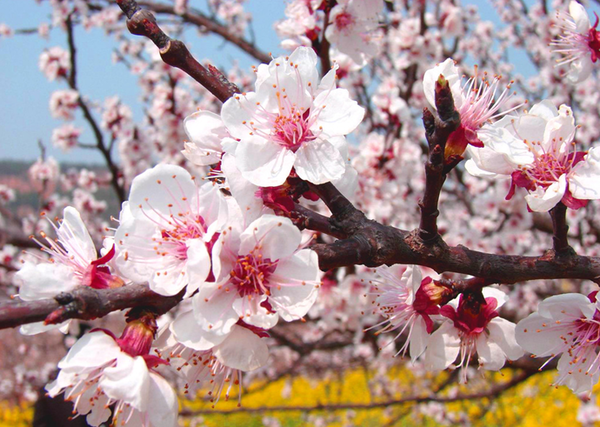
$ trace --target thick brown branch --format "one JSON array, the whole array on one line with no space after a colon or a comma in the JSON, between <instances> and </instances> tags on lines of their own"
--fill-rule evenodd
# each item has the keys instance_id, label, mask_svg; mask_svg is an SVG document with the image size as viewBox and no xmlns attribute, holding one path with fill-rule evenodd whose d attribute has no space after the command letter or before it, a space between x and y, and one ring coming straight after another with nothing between
<instances>
[{"instance_id":1,"label":"thick brown branch","mask_svg":"<svg viewBox=\"0 0 600 427\"><path fill-rule=\"evenodd\" d=\"M302 230L306 229L319 232L338 238L345 238L348 236L340 229L335 225L335 221L331 219L298 204L295 204L294 210L291 213L290 218L297 227Z\"/></svg>"},{"instance_id":2,"label":"thick brown branch","mask_svg":"<svg viewBox=\"0 0 600 427\"><path fill-rule=\"evenodd\" d=\"M147 37L157 46L164 62L185 72L209 91L218 99L224 102L240 90L226 78L219 70L212 66L204 67L191 55L185 44L166 35L158 25L154 16L150 11L140 8L135 0L116 0L119 6L128 18L127 23L129 31L133 34Z\"/></svg>"},{"instance_id":3,"label":"thick brown branch","mask_svg":"<svg viewBox=\"0 0 600 427\"><path fill-rule=\"evenodd\" d=\"M10 301L0 304L0 329L15 327L20 325L37 322L46 321L53 324L62 322L69 319L80 319L89 320L105 316L114 311L137 307L149 307L158 314L165 313L177 304L184 294L168 297L159 295L150 290L146 284L133 284L115 289L97 290L87 287L80 287L71 292L58 294L54 299L47 299L36 301Z\"/></svg>"}]
</instances>

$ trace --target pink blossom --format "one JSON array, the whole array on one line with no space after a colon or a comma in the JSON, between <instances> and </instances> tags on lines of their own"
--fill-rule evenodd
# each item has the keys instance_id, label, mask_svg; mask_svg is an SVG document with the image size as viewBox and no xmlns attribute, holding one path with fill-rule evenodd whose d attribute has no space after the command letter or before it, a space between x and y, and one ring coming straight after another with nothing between
<instances>
[{"instance_id":1,"label":"pink blossom","mask_svg":"<svg viewBox=\"0 0 600 427\"><path fill-rule=\"evenodd\" d=\"M115 240L120 251L119 266L121 271L133 280L148 281L151 289L163 295L175 295L187 286L187 295L191 294L207 280L211 274L211 264L210 251L227 218L227 208L226 203L218 188L209 183L198 187L189 173L181 167L170 165L158 165L136 177L132 183L129 201L124 204L120 217L120 224L115 235Z\"/></svg>"},{"instance_id":2,"label":"pink blossom","mask_svg":"<svg viewBox=\"0 0 600 427\"><path fill-rule=\"evenodd\" d=\"M561 355L558 364L558 374L555 384L568 386L574 393L589 393L600 377L600 357L598 353L598 348L600 332L600 314L595 294L588 296L570 293L559 295L551 296L540 303L536 312L519 322L516 329L516 339L523 348L537 357L544 357L551 356L550 360Z\"/></svg>"},{"instance_id":3,"label":"pink blossom","mask_svg":"<svg viewBox=\"0 0 600 427\"><path fill-rule=\"evenodd\" d=\"M436 83L441 75L447 81L451 89L456 109L460 116L460 127L451 134L446 144L445 157L447 158L452 155L462 155L468 145L483 147L480 134L487 130L482 126L519 107L514 107L501 112L503 107L511 97L510 84L505 87L497 97L496 95L500 88L500 76L495 76L490 83L485 73L480 82L477 74L462 85L458 68L452 59L448 59L425 72L423 80L423 89L426 98L431 107L435 109L435 89Z\"/></svg>"},{"instance_id":4,"label":"pink blossom","mask_svg":"<svg viewBox=\"0 0 600 427\"><path fill-rule=\"evenodd\" d=\"M56 188L56 185L58 181L60 171L59 166L55 159L49 156L46 160L39 159L29 168L28 173L29 179L35 190L42 198L46 199L53 193Z\"/></svg>"},{"instance_id":5,"label":"pink blossom","mask_svg":"<svg viewBox=\"0 0 600 427\"><path fill-rule=\"evenodd\" d=\"M502 292L492 288L485 288L484 293L485 301L480 302L460 295L457 308L450 303L440 308L440 314L447 318L442 324L430 337L425 355L425 366L431 370L442 370L448 368L459 356L459 362L457 366L462 367L461 382L467 382L467 368L473 357L477 353L480 368L497 371L501 369L507 359L515 360L521 357L524 353L515 340L515 324L500 317L497 310L509 298Z\"/></svg>"},{"instance_id":6,"label":"pink blossom","mask_svg":"<svg viewBox=\"0 0 600 427\"><path fill-rule=\"evenodd\" d=\"M70 57L69 52L58 46L56 46L42 52L39 61L39 68L46 76L48 80L53 81L59 77L66 77L70 70Z\"/></svg>"},{"instance_id":7,"label":"pink blossom","mask_svg":"<svg viewBox=\"0 0 600 427\"><path fill-rule=\"evenodd\" d=\"M528 113L518 116L508 116L488 127L482 137L485 147L468 149L472 157L466 164L466 169L472 174L478 176L496 177L503 175L512 177L511 187L507 199L514 195L516 187L525 188L528 192L525 198L530 209L537 212L546 212L560 202L575 210L586 205L587 200L600 198L600 150L592 148L587 152L576 152L574 138L576 129L573 114L570 107L563 105L558 109L548 101L543 101L532 107Z\"/></svg>"},{"instance_id":8,"label":"pink blossom","mask_svg":"<svg viewBox=\"0 0 600 427\"><path fill-rule=\"evenodd\" d=\"M85 335L70 349L68 354L58 363L60 371L56 380L47 386L48 394L53 397L64 392L66 400L73 402L74 410L79 416L87 414L86 421L93 426L98 426L109 420L111 413L110 406L114 405L114 417L113 422L117 425L149 427L177 427L178 406L176 394L166 380L152 369L158 363L164 363L154 356L131 354L114 338L103 331L96 331Z\"/></svg>"},{"instance_id":9,"label":"pink blossom","mask_svg":"<svg viewBox=\"0 0 600 427\"><path fill-rule=\"evenodd\" d=\"M48 242L45 244L37 240L43 251L51 256L50 261L37 264L26 262L16 274L16 278L20 284L20 291L19 295L22 300L30 301L53 297L61 292L67 292L78 286L89 286L96 289L102 289L121 286L123 283L121 279L111 274L106 264L113 258L115 252L113 247L99 259L95 246L87 229L78 211L72 207L66 207L63 213L63 218L58 228L54 223L50 222L55 231L57 236L56 240L50 238L43 232L42 237ZM38 333L54 327L35 323L21 327L21 332L27 334ZM69 324L63 324L64 328Z\"/></svg>"},{"instance_id":10,"label":"pink blossom","mask_svg":"<svg viewBox=\"0 0 600 427\"><path fill-rule=\"evenodd\" d=\"M438 314L439 309L435 303L422 304L423 299L417 300L416 297L423 283L427 284L431 282L430 276L424 279L419 266L408 266L399 278L395 268L388 268L384 266L376 270L379 277L370 281L374 288L373 297L374 312L382 315L387 319L375 326L386 325L381 329L376 334L392 331L397 331L395 339L398 339L406 330L407 334L406 342L396 354L404 353L410 348L410 355L413 362L425 351L429 335L433 330L434 323L430 316Z\"/></svg>"},{"instance_id":11,"label":"pink blossom","mask_svg":"<svg viewBox=\"0 0 600 427\"><path fill-rule=\"evenodd\" d=\"M350 99L348 91L335 88L335 70L331 70L319 83L317 68L317 57L313 50L308 48L298 48L288 57L275 58L269 65L261 65L257 71L256 91L233 96L222 106L221 117L231 136L239 140L234 154L238 168L246 179L257 186L267 187L282 185L293 170L300 178L316 184L328 182L341 178L346 170L346 159L343 155L346 144L344 136L356 128L364 116L364 109Z\"/></svg>"},{"instance_id":12,"label":"pink blossom","mask_svg":"<svg viewBox=\"0 0 600 427\"><path fill-rule=\"evenodd\" d=\"M66 152L70 150L78 145L78 139L82 132L82 130L69 123L67 123L58 128L54 129L52 136L52 144L56 147Z\"/></svg>"},{"instance_id":13,"label":"pink blossom","mask_svg":"<svg viewBox=\"0 0 600 427\"><path fill-rule=\"evenodd\" d=\"M222 335L227 334L239 319L250 325L269 330L275 325L280 317L287 321L298 320L306 314L315 301L319 284L319 273L317 256L314 251L302 248L300 231L286 218L269 215L263 215L241 232L237 228L230 227L221 234L213 249L213 272L215 279L215 284L205 284L193 298L194 315L203 329Z\"/></svg>"},{"instance_id":14,"label":"pink blossom","mask_svg":"<svg viewBox=\"0 0 600 427\"><path fill-rule=\"evenodd\" d=\"M568 79L574 83L578 83L587 79L591 74L593 69L593 65L598 60L600 53L600 35L597 30L598 22L598 18L596 15L596 22L592 28L589 18L583 6L576 1L572 0L569 4L569 13L563 12L557 12L557 25L561 28L562 32L550 45L555 46L554 52L564 55L562 59L557 61L557 66L568 65L569 69L567 75Z\"/></svg>"},{"instance_id":15,"label":"pink blossom","mask_svg":"<svg viewBox=\"0 0 600 427\"><path fill-rule=\"evenodd\" d=\"M65 120L73 120L74 118L73 114L78 107L79 93L74 90L69 89L63 90L54 91L51 96L49 106L51 114L54 118Z\"/></svg>"}]
</instances>

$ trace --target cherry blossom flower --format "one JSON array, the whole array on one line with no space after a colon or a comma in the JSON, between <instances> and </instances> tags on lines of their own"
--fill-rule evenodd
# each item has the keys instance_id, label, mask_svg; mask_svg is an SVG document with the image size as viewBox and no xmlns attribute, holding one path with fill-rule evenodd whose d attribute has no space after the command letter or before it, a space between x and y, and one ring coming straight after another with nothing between
<instances>
[{"instance_id":1,"label":"cherry blossom flower","mask_svg":"<svg viewBox=\"0 0 600 427\"><path fill-rule=\"evenodd\" d=\"M587 79L592 73L593 67L600 55L600 35L597 30L598 23L598 18L596 15L596 22L592 28L588 15L583 6L576 1L569 2L569 13L563 12L557 12L557 24L563 32L554 40L549 45L557 47L552 51L562 54L563 58L557 61L557 66L568 65L569 69L567 76L570 81L574 83L578 83Z\"/></svg>"},{"instance_id":2,"label":"cherry blossom flower","mask_svg":"<svg viewBox=\"0 0 600 427\"><path fill-rule=\"evenodd\" d=\"M52 136L52 144L56 147L66 152L78 145L78 139L81 134L82 130L76 127L69 123L67 123L58 128L54 129Z\"/></svg>"},{"instance_id":3,"label":"cherry blossom flower","mask_svg":"<svg viewBox=\"0 0 600 427\"><path fill-rule=\"evenodd\" d=\"M384 4L383 0L338 0L336 5L331 10L329 16L329 24L326 28L325 32L325 36L330 43L335 45L339 51L349 56L357 64L361 66L366 65L366 60L374 56L377 52L377 45L372 33L378 26L378 14L382 11Z\"/></svg>"},{"instance_id":4,"label":"cherry blossom flower","mask_svg":"<svg viewBox=\"0 0 600 427\"><path fill-rule=\"evenodd\" d=\"M48 80L53 81L59 77L66 77L70 69L70 56L68 52L59 46L56 46L44 51L40 56L39 63L39 68L46 76Z\"/></svg>"},{"instance_id":5,"label":"cherry blossom flower","mask_svg":"<svg viewBox=\"0 0 600 427\"><path fill-rule=\"evenodd\" d=\"M587 200L600 198L600 150L592 147L587 153L575 151L574 135L576 130L573 114L570 107L563 105L557 110L548 100L532 106L528 113L518 116L508 116L490 126L482 137L486 147L469 149L472 159L466 163L466 168L472 175L494 177L502 175L511 176L512 182L507 199L513 197L516 187L525 188L528 192L525 198L530 209L537 212L546 212L560 202L575 210L586 205Z\"/></svg>"},{"instance_id":6,"label":"cherry blossom flower","mask_svg":"<svg viewBox=\"0 0 600 427\"><path fill-rule=\"evenodd\" d=\"M102 126L114 135L127 135L127 134L131 127L132 114L130 108L126 105L122 103L118 96L114 96L106 99L104 103L104 111L102 117Z\"/></svg>"},{"instance_id":7,"label":"cherry blossom flower","mask_svg":"<svg viewBox=\"0 0 600 427\"><path fill-rule=\"evenodd\" d=\"M589 393L600 377L600 357L598 353L598 345L600 341L600 313L598 309L599 305L595 293L587 297L580 294L569 293L550 297L539 303L538 310L519 322L516 329L516 340L527 351L538 357L552 356L550 360L561 355L558 364L558 374L555 385L565 385L576 393Z\"/></svg>"},{"instance_id":8,"label":"cherry blossom flower","mask_svg":"<svg viewBox=\"0 0 600 427\"><path fill-rule=\"evenodd\" d=\"M248 226L243 232L231 227L221 234L213 249L213 273L216 279L214 284L205 284L193 298L194 315L202 328L222 335L227 334L240 318L247 324L268 330L275 325L280 317L287 321L297 320L303 317L315 302L319 280L318 262L316 253L309 249L303 249L301 233L289 219L272 215L263 215Z\"/></svg>"},{"instance_id":9,"label":"cherry blossom flower","mask_svg":"<svg viewBox=\"0 0 600 427\"><path fill-rule=\"evenodd\" d=\"M379 313L387 319L374 327L385 325L382 329L378 330L377 334L392 331L398 331L394 339L399 338L406 330L408 334L405 343L396 354L405 353L410 347L410 355L413 362L425 351L429 335L433 331L434 323L430 316L438 314L440 308L423 294L419 294L422 284L427 285L432 282L431 277L422 278L422 274L419 266L408 266L399 278L396 269L383 266L375 270L379 277L370 281L374 288L373 296L374 314Z\"/></svg>"},{"instance_id":10,"label":"cherry blossom flower","mask_svg":"<svg viewBox=\"0 0 600 427\"><path fill-rule=\"evenodd\" d=\"M53 92L50 98L49 106L51 114L54 118L66 120L74 120L74 111L78 108L79 94L76 90L68 89L66 90L59 90Z\"/></svg>"},{"instance_id":11,"label":"cherry blossom flower","mask_svg":"<svg viewBox=\"0 0 600 427\"><path fill-rule=\"evenodd\" d=\"M500 317L497 310L507 301L508 297L501 291L491 288L487 288L482 291L486 302L482 302L460 295L457 308L451 303L440 308L440 314L448 319L431 335L425 353L425 366L431 370L442 370L448 368L459 356L459 362L457 366L462 367L461 376L461 381L466 382L467 368L473 356L477 353L480 368L497 371L503 367L506 359L515 360L521 357L524 353L515 340L515 324Z\"/></svg>"},{"instance_id":12,"label":"cherry blossom flower","mask_svg":"<svg viewBox=\"0 0 600 427\"><path fill-rule=\"evenodd\" d=\"M120 224L115 235L115 240L122 255L119 259L119 268L129 279L149 282L150 288L161 295L175 295L187 286L186 295L193 293L211 274L211 261L209 253L216 238L227 217L227 205L218 188L210 183L198 187L189 173L181 167L170 165L159 165L135 177L132 183L129 202L125 203L120 215Z\"/></svg>"},{"instance_id":13,"label":"cherry blossom flower","mask_svg":"<svg viewBox=\"0 0 600 427\"><path fill-rule=\"evenodd\" d=\"M447 81L451 89L456 109L460 116L461 122L460 127L451 134L446 144L445 157L456 155L461 156L468 145L482 148L481 134L485 132L487 128L482 129L483 125L520 107L521 105L501 111L512 95L509 84L496 96L501 87L501 76L494 76L492 83L488 79L486 72L480 82L476 67L476 75L463 84L457 67L452 59L448 58L442 63L426 71L423 80L423 88L426 99L431 107L435 109L435 86L441 75Z\"/></svg>"},{"instance_id":14,"label":"cherry blossom flower","mask_svg":"<svg viewBox=\"0 0 600 427\"><path fill-rule=\"evenodd\" d=\"M231 136L239 140L234 154L238 168L246 179L257 186L267 187L282 185L293 170L298 177L318 185L340 178L346 170L346 159L343 155L346 144L344 136L354 130L363 119L364 109L350 99L347 89L335 89L335 69L330 71L319 83L317 67L317 56L311 48L297 48L289 57L278 57L268 65L259 65L257 72L256 91L233 96L222 106L221 117Z\"/></svg>"},{"instance_id":15,"label":"cherry blossom flower","mask_svg":"<svg viewBox=\"0 0 600 427\"><path fill-rule=\"evenodd\" d=\"M50 262L43 262L36 264L27 261L16 274L16 278L20 285L19 297L23 300L30 301L53 297L61 292L67 292L78 286L89 286L96 289L103 289L122 286L124 282L119 278L111 274L106 264L112 259L115 253L114 248L109 249L104 256L98 259L96 250L90 235L77 210L72 207L65 207L63 214L63 218L58 227L51 222L57 236L56 240L50 238L42 231L42 237L47 241L46 245L37 240L43 251L48 253L51 257ZM40 323L21 326L21 332L25 334L34 334L58 327L53 325L45 326ZM65 331L68 327L68 321L59 326Z\"/></svg>"},{"instance_id":16,"label":"cherry blossom flower","mask_svg":"<svg viewBox=\"0 0 600 427\"><path fill-rule=\"evenodd\" d=\"M268 334L259 328L253 327L239 320L225 336L211 331L204 330L199 324L190 308L182 311L170 326L170 331L165 331L166 338L162 337L166 348L161 354L168 354L167 360L183 375L186 381L185 394L189 393L193 396L198 389L211 385L211 389L208 393L212 402L216 403L225 387L225 399L228 400L233 386L238 386L238 398L241 402L242 372L251 372L265 365L269 356L269 351L264 339Z\"/></svg>"},{"instance_id":17,"label":"cherry blossom flower","mask_svg":"<svg viewBox=\"0 0 600 427\"><path fill-rule=\"evenodd\" d=\"M60 371L57 379L46 387L51 398L63 392L66 400L73 402L74 410L79 416L87 414L86 421L93 426L98 426L109 420L111 413L110 406L113 405L114 425L152 427L177 427L178 404L176 394L166 380L160 375L152 370L157 364L166 363L156 357L138 353L123 345L123 339L117 339L103 331L96 331L85 335L75 343L68 353L58 364Z\"/></svg>"},{"instance_id":18,"label":"cherry blossom flower","mask_svg":"<svg viewBox=\"0 0 600 427\"><path fill-rule=\"evenodd\" d=\"M52 156L45 159L39 159L28 169L28 175L31 183L35 190L44 199L50 196L54 191L59 177L60 169L56 160Z\"/></svg>"}]
</instances>

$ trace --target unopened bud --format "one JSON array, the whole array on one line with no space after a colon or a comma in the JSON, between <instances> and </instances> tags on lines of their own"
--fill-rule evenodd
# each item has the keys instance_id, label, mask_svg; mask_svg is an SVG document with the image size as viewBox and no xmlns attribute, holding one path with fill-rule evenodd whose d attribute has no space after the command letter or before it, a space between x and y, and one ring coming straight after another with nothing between
<instances>
[{"instance_id":1,"label":"unopened bud","mask_svg":"<svg viewBox=\"0 0 600 427\"><path fill-rule=\"evenodd\" d=\"M430 277L426 277L422 281L420 286L416 293L413 306L417 312L426 312L430 307L444 304L448 302L448 300L452 298L453 294L451 286L440 281L435 281Z\"/></svg>"},{"instance_id":2,"label":"unopened bud","mask_svg":"<svg viewBox=\"0 0 600 427\"><path fill-rule=\"evenodd\" d=\"M157 330L156 317L153 313L148 312L144 312L141 316L128 322L121 336L117 341L121 349L133 357L147 355L150 351Z\"/></svg>"}]
</instances>

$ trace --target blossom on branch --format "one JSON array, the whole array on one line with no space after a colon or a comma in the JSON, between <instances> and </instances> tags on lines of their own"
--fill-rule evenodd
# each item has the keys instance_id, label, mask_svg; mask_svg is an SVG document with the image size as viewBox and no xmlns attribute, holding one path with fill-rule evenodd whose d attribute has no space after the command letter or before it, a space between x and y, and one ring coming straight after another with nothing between
<instances>
[{"instance_id":1,"label":"blossom on branch","mask_svg":"<svg viewBox=\"0 0 600 427\"><path fill-rule=\"evenodd\" d=\"M222 119L231 136L239 140L234 153L237 166L246 180L257 186L266 187L282 185L291 173L311 183L320 184L341 178L346 170L346 141L344 137L359 125L364 115L364 109L351 99L347 90L336 88L334 68L319 81L317 67L317 56L311 48L297 48L289 57L277 57L269 65L261 64L257 70L256 91L235 95L224 103L221 113Z\"/></svg>"},{"instance_id":2,"label":"blossom on branch","mask_svg":"<svg viewBox=\"0 0 600 427\"><path fill-rule=\"evenodd\" d=\"M537 212L546 212L560 202L575 210L586 205L588 199L600 199L600 149L592 148L587 152L576 151L574 138L576 130L573 114L570 107L563 105L558 109L548 101L542 101L532 107L528 113L518 116L507 116L487 128L482 136L485 146L481 148L470 148L471 160L467 161L466 168L470 173L476 176L496 177L502 175L511 177L511 187L506 199L512 198L517 187L525 188L528 192L525 198L530 209Z\"/></svg>"},{"instance_id":3,"label":"blossom on branch","mask_svg":"<svg viewBox=\"0 0 600 427\"><path fill-rule=\"evenodd\" d=\"M425 355L425 366L431 370L442 370L447 368L459 357L457 366L462 368L461 375L461 382L467 382L467 368L473 358L477 354L480 368L488 370L498 371L504 366L506 359L515 360L521 357L525 353L515 340L515 324L500 317L497 310L508 300L507 294L493 288L485 288L483 294L482 301L472 295L460 295L457 305L451 303L441 307L440 314L446 318L442 324L430 337Z\"/></svg>"},{"instance_id":4,"label":"blossom on branch","mask_svg":"<svg viewBox=\"0 0 600 427\"><path fill-rule=\"evenodd\" d=\"M240 318L249 325L268 330L277 324L279 317L287 321L299 320L305 315L315 302L320 281L317 254L309 249L304 249L300 232L289 219L272 215L263 215L241 232L231 226L221 234L213 249L213 273L215 277L215 284L205 284L193 298L194 315L201 327L208 331L222 335L228 334Z\"/></svg>"},{"instance_id":5,"label":"blossom on branch","mask_svg":"<svg viewBox=\"0 0 600 427\"><path fill-rule=\"evenodd\" d=\"M520 105L501 111L512 96L509 84L496 96L501 86L500 81L502 76L494 76L490 83L486 72L480 80L475 67L476 74L463 85L458 68L452 59L448 58L442 63L426 71L423 78L423 88L426 100L432 108L436 109L435 95L436 91L436 84L441 77L447 81L451 89L455 107L460 116L460 127L451 133L446 143L445 154L446 159L455 154L461 157L468 145L479 147L484 146L480 136L487 131L484 125L520 107Z\"/></svg>"},{"instance_id":6,"label":"blossom on branch","mask_svg":"<svg viewBox=\"0 0 600 427\"><path fill-rule=\"evenodd\" d=\"M210 251L227 218L227 207L226 202L217 187L209 183L199 187L189 173L181 167L172 165L159 165L137 176L132 183L129 201L124 203L120 218L120 224L115 235L115 241L121 255L118 260L119 269L130 279L140 281L148 281L151 289L162 295L176 295L187 286L186 295L190 295L212 275Z\"/></svg>"},{"instance_id":7,"label":"blossom on branch","mask_svg":"<svg viewBox=\"0 0 600 427\"><path fill-rule=\"evenodd\" d=\"M379 277L370 281L374 288L372 295L376 298L371 302L374 306L373 312L382 314L386 319L374 327L385 325L382 329L378 330L377 334L392 331L398 331L394 339L398 339L406 330L407 334L406 342L396 354L405 353L409 348L411 359L413 363L425 351L429 335L433 332L434 324L431 316L440 313L436 302L426 294L425 288L432 285L431 277L422 278L420 267L416 266L408 266L399 278L395 268L383 267L378 268L376 272Z\"/></svg>"},{"instance_id":8,"label":"blossom on branch","mask_svg":"<svg viewBox=\"0 0 600 427\"><path fill-rule=\"evenodd\" d=\"M74 410L78 415L87 415L86 422L92 426L98 426L110 419L112 405L113 421L114 425L129 427L177 427L178 404L176 395L172 388L164 378L152 369L158 365L166 362L152 355L133 352L123 344L126 332L118 340L104 331L96 331L85 335L75 343L68 353L58 364L60 371L57 379L46 387L51 398L63 392L66 400L73 402Z\"/></svg>"},{"instance_id":9,"label":"blossom on branch","mask_svg":"<svg viewBox=\"0 0 600 427\"><path fill-rule=\"evenodd\" d=\"M597 61L600 55L600 34L597 30L598 22L598 16L596 16L596 22L592 28L590 20L583 6L576 1L572 0L569 5L569 13L563 12L557 12L557 24L562 31L558 38L552 41L549 45L557 47L553 51L563 55L562 59L557 61L557 66L568 65L569 69L567 76L570 81L574 83L578 83L587 79L592 74L593 66Z\"/></svg>"},{"instance_id":10,"label":"blossom on branch","mask_svg":"<svg viewBox=\"0 0 600 427\"><path fill-rule=\"evenodd\" d=\"M598 345L600 341L600 318L599 303L594 292L588 296L570 293L551 296L540 303L536 311L518 323L516 330L516 339L521 346L536 357L550 357L549 361L560 355L558 363L558 376L555 385L566 385L575 393L590 393L600 377L600 356L598 352Z\"/></svg>"},{"instance_id":11,"label":"blossom on branch","mask_svg":"<svg viewBox=\"0 0 600 427\"><path fill-rule=\"evenodd\" d=\"M51 222L57 236L56 240L50 238L42 231L42 237L46 240L47 245L35 239L41 246L43 251L51 256L50 261L37 264L26 262L16 274L16 279L20 285L19 297L23 300L30 301L53 297L62 292L67 292L79 286L88 286L98 290L123 286L123 282L120 278L112 274L106 264L113 258L115 253L114 246L98 259L95 246L87 229L78 211L72 207L66 207L63 213L63 218L58 227ZM59 327L66 331L70 320L60 325L45 325L38 323L21 326L21 332L25 334L34 334Z\"/></svg>"}]
</instances>

